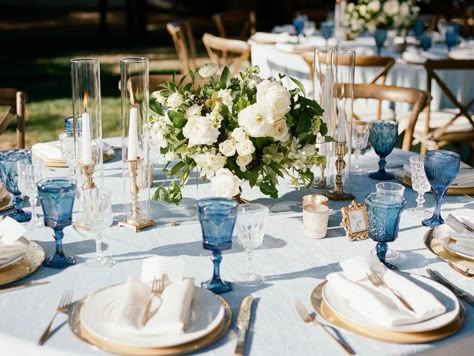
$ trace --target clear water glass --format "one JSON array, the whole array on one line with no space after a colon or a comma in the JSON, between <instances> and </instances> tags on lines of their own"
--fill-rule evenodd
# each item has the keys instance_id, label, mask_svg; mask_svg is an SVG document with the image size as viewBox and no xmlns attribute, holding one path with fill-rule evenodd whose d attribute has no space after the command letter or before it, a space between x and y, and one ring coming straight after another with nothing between
<instances>
[{"instance_id":1,"label":"clear water glass","mask_svg":"<svg viewBox=\"0 0 474 356\"><path fill-rule=\"evenodd\" d=\"M393 174L386 172L385 168L386 164L385 157L391 153L397 142L398 138L398 123L394 121L372 121L370 124L370 131L369 140L377 155L380 157L379 162L379 171L370 173L368 177L379 180L389 180L394 178Z\"/></svg>"},{"instance_id":2,"label":"clear water glass","mask_svg":"<svg viewBox=\"0 0 474 356\"><path fill-rule=\"evenodd\" d=\"M397 269L397 267L387 261L386 256L388 248L387 243L395 240L398 236L398 232L401 212L407 200L398 195L392 194L388 194L370 193L365 199L368 212L368 218L369 222L368 231L369 238L377 242L376 249L377 256L384 265L391 269Z\"/></svg>"},{"instance_id":3,"label":"clear water glass","mask_svg":"<svg viewBox=\"0 0 474 356\"><path fill-rule=\"evenodd\" d=\"M0 152L0 176L7 189L14 197L13 199L14 211L6 215L20 222L28 222L31 218L31 213L23 210L23 198L22 193L18 186L18 175L17 162L26 159L31 162L31 151L23 149L13 149Z\"/></svg>"},{"instance_id":4,"label":"clear water glass","mask_svg":"<svg viewBox=\"0 0 474 356\"><path fill-rule=\"evenodd\" d=\"M44 165L42 160L34 159L32 160L28 159L24 159L17 162L18 178L18 187L23 194L29 197L32 210L32 217L30 221L26 226L29 230L36 230L44 227L44 223L38 216L36 208L38 201L37 186L37 182L44 178Z\"/></svg>"},{"instance_id":5,"label":"clear water glass","mask_svg":"<svg viewBox=\"0 0 474 356\"><path fill-rule=\"evenodd\" d=\"M101 188L95 188L93 189L85 189L81 191L81 197L83 209L83 218L81 222L87 230L92 233L96 241L96 253L94 257L86 260L86 266L96 268L111 267L115 265L116 261L105 256L102 250L102 244L103 232L112 225L113 219L111 197L111 191Z\"/></svg>"},{"instance_id":6,"label":"clear water glass","mask_svg":"<svg viewBox=\"0 0 474 356\"><path fill-rule=\"evenodd\" d=\"M381 182L376 184L376 192L379 194L388 194L397 195L401 197L404 197L405 188L402 184L391 182Z\"/></svg>"},{"instance_id":7,"label":"clear water glass","mask_svg":"<svg viewBox=\"0 0 474 356\"><path fill-rule=\"evenodd\" d=\"M239 243L245 250L247 254L247 271L235 277L236 283L247 286L255 286L261 284L264 280L263 276L262 276L253 272L253 258L254 250L262 244L265 232L266 223L268 218L269 210L267 207L260 204L251 203L247 204L240 204L238 208L236 227L237 237Z\"/></svg>"},{"instance_id":8,"label":"clear water glass","mask_svg":"<svg viewBox=\"0 0 474 356\"><path fill-rule=\"evenodd\" d=\"M65 255L62 244L64 234L63 229L72 224L72 213L76 192L76 182L70 178L64 177L56 177L40 180L37 184L39 198L44 214L44 222L46 226L51 227L54 231L54 236L56 249L54 255L46 259L42 264L47 267L58 268L67 267L76 263L75 258L70 256Z\"/></svg>"},{"instance_id":9,"label":"clear water glass","mask_svg":"<svg viewBox=\"0 0 474 356\"><path fill-rule=\"evenodd\" d=\"M74 136L72 136L66 132L64 132L59 135L60 148L61 152L61 157L69 169L68 174L70 176L75 176L75 171L77 163L76 162L75 147L74 140ZM80 144L77 145L80 147Z\"/></svg>"},{"instance_id":10,"label":"clear water glass","mask_svg":"<svg viewBox=\"0 0 474 356\"><path fill-rule=\"evenodd\" d=\"M223 281L220 276L220 264L222 260L221 251L232 248L232 236L236 220L238 202L232 199L220 198L207 198L197 201L199 219L201 226L203 242L203 248L212 251L213 273L212 279L201 284L203 287L208 289L217 294L227 292L232 290L232 286L230 282Z\"/></svg>"},{"instance_id":11,"label":"clear water glass","mask_svg":"<svg viewBox=\"0 0 474 356\"><path fill-rule=\"evenodd\" d=\"M411 181L412 185L412 189L417 192L417 196L416 200L417 204L416 208L412 208L407 210L415 213L417 216L421 216L425 215L427 211L423 206L425 201L424 196L426 192L430 191L431 187L429 182L426 176L424 165L424 156L420 155L414 155L416 156L411 156L409 160L410 164Z\"/></svg>"},{"instance_id":12,"label":"clear water glass","mask_svg":"<svg viewBox=\"0 0 474 356\"><path fill-rule=\"evenodd\" d=\"M354 120L352 123L352 146L354 149L355 158L354 161L354 165L351 169L351 173L361 174L363 172L360 166L359 159L363 149L367 147L369 137L369 133L370 123L358 120Z\"/></svg>"},{"instance_id":13,"label":"clear water glass","mask_svg":"<svg viewBox=\"0 0 474 356\"><path fill-rule=\"evenodd\" d=\"M443 224L444 220L441 215L441 202L449 186L458 174L460 163L460 156L454 152L443 150L433 150L426 153L424 161L424 167L427 178L431 186L435 200L435 204L433 216L422 221L423 225L433 227Z\"/></svg>"}]
</instances>

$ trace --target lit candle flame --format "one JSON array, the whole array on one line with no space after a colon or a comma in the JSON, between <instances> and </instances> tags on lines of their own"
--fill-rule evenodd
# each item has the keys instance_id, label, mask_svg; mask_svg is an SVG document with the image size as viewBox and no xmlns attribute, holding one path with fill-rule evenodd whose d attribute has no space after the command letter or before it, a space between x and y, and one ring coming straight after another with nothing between
<instances>
[{"instance_id":1,"label":"lit candle flame","mask_svg":"<svg viewBox=\"0 0 474 356\"><path fill-rule=\"evenodd\" d=\"M87 90L85 93L84 91L84 95L83 104L84 112L87 112L88 102L88 98L89 96Z\"/></svg>"}]
</instances>

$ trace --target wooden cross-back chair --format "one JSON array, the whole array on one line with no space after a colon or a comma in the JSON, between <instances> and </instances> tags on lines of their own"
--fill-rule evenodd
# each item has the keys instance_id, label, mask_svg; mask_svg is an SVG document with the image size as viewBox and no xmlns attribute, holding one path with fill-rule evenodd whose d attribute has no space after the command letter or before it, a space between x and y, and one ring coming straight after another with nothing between
<instances>
[{"instance_id":1,"label":"wooden cross-back chair","mask_svg":"<svg viewBox=\"0 0 474 356\"><path fill-rule=\"evenodd\" d=\"M221 69L225 66L229 67L232 76L234 76L241 70L243 65L250 60L250 45L244 41L219 37L206 33L203 36L203 42L212 61Z\"/></svg>"},{"instance_id":2,"label":"wooden cross-back chair","mask_svg":"<svg viewBox=\"0 0 474 356\"><path fill-rule=\"evenodd\" d=\"M256 30L256 16L254 11L250 11L239 9L233 9L225 12L214 14L212 18L217 28L219 36L225 38L235 38L243 40L247 40L251 35L255 34ZM231 31L231 28L236 28L240 29L240 33L236 34Z\"/></svg>"},{"instance_id":3,"label":"wooden cross-back chair","mask_svg":"<svg viewBox=\"0 0 474 356\"><path fill-rule=\"evenodd\" d=\"M186 74L190 72L196 70L196 48L193 34L191 25L189 21L185 20L178 22L168 22L166 27L173 40L174 45L179 59L181 63L181 69L182 73Z\"/></svg>"},{"instance_id":4,"label":"wooden cross-back chair","mask_svg":"<svg viewBox=\"0 0 474 356\"><path fill-rule=\"evenodd\" d=\"M459 145L465 143L470 145L474 149L474 123L472 114L470 111L474 104L474 93L464 93L465 98L464 103L460 101L442 78L439 71L461 71L465 72L474 70L474 60L464 60L447 59L443 60L427 60L424 65L427 75L427 91L431 94L433 82L437 84L443 93L449 100L454 105L455 109L441 110L434 113L428 105L425 114L421 115L416 130L417 138L421 143L421 152L424 153L428 149L438 148L450 144Z\"/></svg>"},{"instance_id":5,"label":"wooden cross-back chair","mask_svg":"<svg viewBox=\"0 0 474 356\"><path fill-rule=\"evenodd\" d=\"M0 134L4 132L12 121L16 119L17 121L16 129L17 143L17 148L25 148L25 133L26 111L26 104L27 96L25 92L12 88L0 88L0 106L8 108L6 113L0 113Z\"/></svg>"}]
</instances>

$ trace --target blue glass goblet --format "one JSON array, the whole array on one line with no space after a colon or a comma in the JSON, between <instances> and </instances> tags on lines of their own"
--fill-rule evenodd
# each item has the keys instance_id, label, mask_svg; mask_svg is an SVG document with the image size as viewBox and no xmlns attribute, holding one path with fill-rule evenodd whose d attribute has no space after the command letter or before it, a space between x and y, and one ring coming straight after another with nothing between
<instances>
[{"instance_id":1,"label":"blue glass goblet","mask_svg":"<svg viewBox=\"0 0 474 356\"><path fill-rule=\"evenodd\" d=\"M387 29L379 28L380 29L376 29L374 33L374 38L376 43L377 51L377 55L380 56L383 47L388 35L388 33Z\"/></svg>"},{"instance_id":2,"label":"blue glass goblet","mask_svg":"<svg viewBox=\"0 0 474 356\"><path fill-rule=\"evenodd\" d=\"M0 155L0 176L8 191L14 195L13 203L14 205L14 211L7 215L19 222L26 222L30 220L32 216L30 212L25 212L22 208L23 202L23 198L18 186L18 177L17 162L21 160L28 159L31 161L31 151L22 149L14 149L1 152Z\"/></svg>"},{"instance_id":3,"label":"blue glass goblet","mask_svg":"<svg viewBox=\"0 0 474 356\"><path fill-rule=\"evenodd\" d=\"M334 29L334 23L330 21L326 21L321 23L321 33L323 37L326 41L326 47L328 44L328 39L332 37Z\"/></svg>"},{"instance_id":4,"label":"blue glass goblet","mask_svg":"<svg viewBox=\"0 0 474 356\"><path fill-rule=\"evenodd\" d=\"M460 156L454 152L442 150L433 150L426 153L424 161L424 167L427 179L430 182L435 200L435 204L433 216L422 221L423 225L431 227L434 227L444 223L444 220L441 216L441 202L449 186L455 178L458 173L460 165Z\"/></svg>"},{"instance_id":5,"label":"blue glass goblet","mask_svg":"<svg viewBox=\"0 0 474 356\"><path fill-rule=\"evenodd\" d=\"M58 268L62 268L67 267L76 263L75 258L64 254L62 244L62 240L64 236L63 229L72 224L72 213L76 192L76 185L75 181L64 177L56 177L54 178L48 178L41 180L37 183L38 191L38 195L44 214L44 219L45 225L53 228L56 248L55 254L44 261L43 265L47 267Z\"/></svg>"},{"instance_id":6,"label":"blue glass goblet","mask_svg":"<svg viewBox=\"0 0 474 356\"><path fill-rule=\"evenodd\" d=\"M419 38L420 43L420 47L425 51L427 51L432 45L432 37L427 34L422 34Z\"/></svg>"},{"instance_id":7,"label":"blue glass goblet","mask_svg":"<svg viewBox=\"0 0 474 356\"><path fill-rule=\"evenodd\" d=\"M238 202L234 200L223 198L208 198L197 201L199 219L201 226L203 238L203 248L212 251L212 259L214 266L212 280L202 283L202 286L217 294L233 290L231 283L223 281L220 276L220 265L222 258L221 251L232 248L232 235L236 219Z\"/></svg>"},{"instance_id":8,"label":"blue glass goblet","mask_svg":"<svg viewBox=\"0 0 474 356\"><path fill-rule=\"evenodd\" d=\"M294 18L293 23L297 37L297 42L300 43L300 35L303 31L305 24L305 17L301 16L298 16Z\"/></svg>"},{"instance_id":9,"label":"blue glass goblet","mask_svg":"<svg viewBox=\"0 0 474 356\"><path fill-rule=\"evenodd\" d=\"M370 173L368 177L379 180L389 180L394 178L393 174L385 172L385 168L386 162L385 157L389 155L397 143L398 135L398 123L394 121L373 121L370 125L370 133L369 140L376 153L380 157L379 164L379 171Z\"/></svg>"},{"instance_id":10,"label":"blue glass goblet","mask_svg":"<svg viewBox=\"0 0 474 356\"><path fill-rule=\"evenodd\" d=\"M401 212L407 200L399 195L391 194L370 193L365 199L368 211L368 234L371 239L377 242L376 249L377 256L384 265L391 269L397 269L396 266L386 261L386 254L388 249L387 242L393 242L397 237Z\"/></svg>"}]
</instances>

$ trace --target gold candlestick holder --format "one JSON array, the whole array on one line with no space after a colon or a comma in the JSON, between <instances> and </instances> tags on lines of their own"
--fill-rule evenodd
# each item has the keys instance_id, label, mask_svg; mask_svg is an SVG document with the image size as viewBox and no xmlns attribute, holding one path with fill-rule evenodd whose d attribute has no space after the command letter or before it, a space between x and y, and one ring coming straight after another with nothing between
<instances>
[{"instance_id":1,"label":"gold candlestick holder","mask_svg":"<svg viewBox=\"0 0 474 356\"><path fill-rule=\"evenodd\" d=\"M84 176L84 182L82 186L82 189L89 189L96 188L96 186L93 180L93 175L95 167L95 165L93 164L81 164L81 169L82 173Z\"/></svg>"},{"instance_id":2,"label":"gold candlestick holder","mask_svg":"<svg viewBox=\"0 0 474 356\"><path fill-rule=\"evenodd\" d=\"M346 151L346 146L345 142L338 142L336 149L336 155L337 157L335 165L336 165L336 176L335 189L325 194L331 200L339 201L348 200L354 200L355 198L351 193L344 192L343 185L343 174L346 164L344 158Z\"/></svg>"},{"instance_id":3,"label":"gold candlestick holder","mask_svg":"<svg viewBox=\"0 0 474 356\"><path fill-rule=\"evenodd\" d=\"M139 191L138 182L138 172L139 162L140 158L135 160L128 160L129 171L130 175L130 191L132 199L132 214L126 217L124 221L120 222L119 225L120 226L128 227L134 229L136 232L147 227L156 225L155 221L150 219L145 218L140 215L138 204L138 195Z\"/></svg>"}]
</instances>

